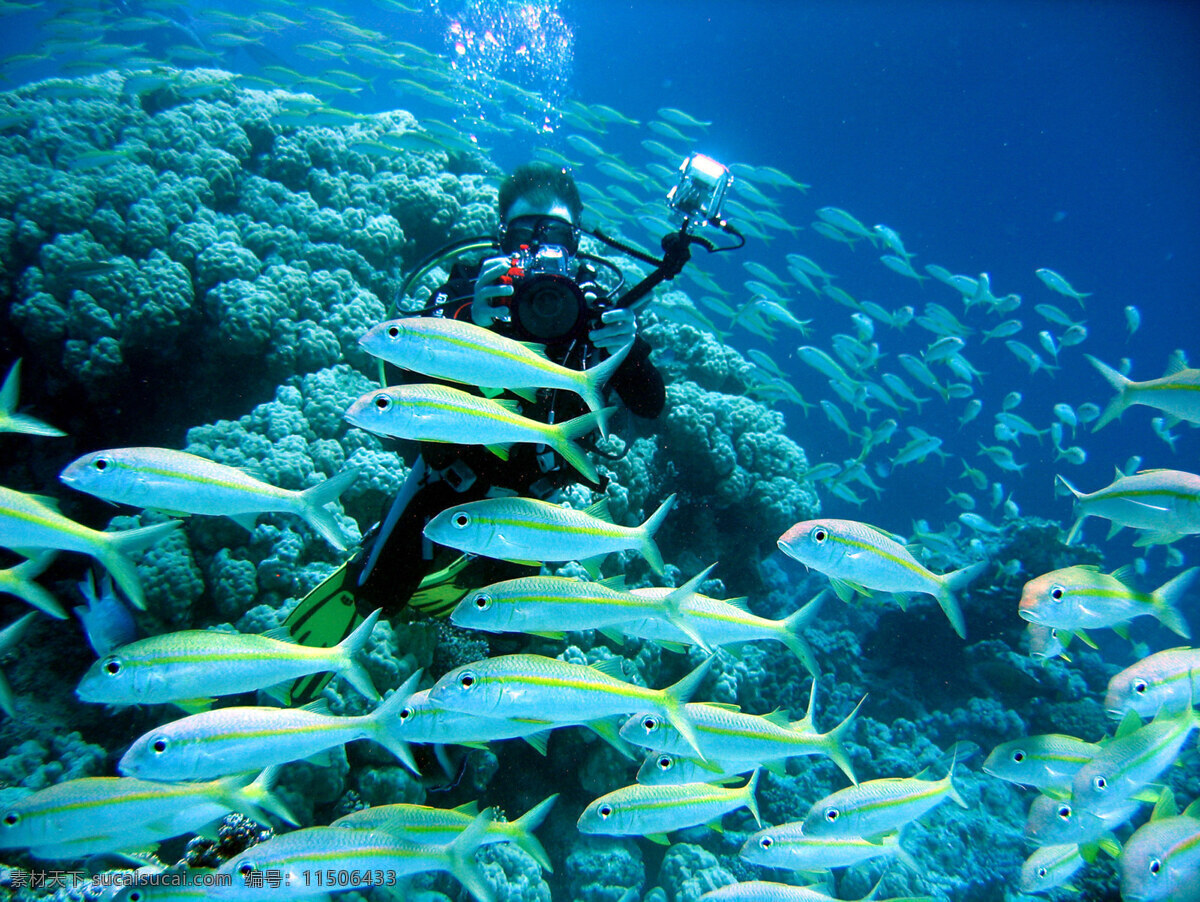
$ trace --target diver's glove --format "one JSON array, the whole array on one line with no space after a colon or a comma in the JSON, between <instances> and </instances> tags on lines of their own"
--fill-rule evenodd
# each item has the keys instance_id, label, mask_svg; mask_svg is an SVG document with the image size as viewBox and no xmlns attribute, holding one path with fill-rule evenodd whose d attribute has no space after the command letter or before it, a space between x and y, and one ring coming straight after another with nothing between
<instances>
[{"instance_id":1,"label":"diver's glove","mask_svg":"<svg viewBox=\"0 0 1200 902\"><path fill-rule=\"evenodd\" d=\"M589 332L589 339L594 346L611 354L631 343L637 335L637 326L635 312L628 308L616 308L604 312L601 316L601 324Z\"/></svg>"},{"instance_id":2,"label":"diver's glove","mask_svg":"<svg viewBox=\"0 0 1200 902\"><path fill-rule=\"evenodd\" d=\"M489 328L496 319L505 319L508 315L508 305L496 299L512 296L514 289L511 284L498 284L498 280L509 272L512 264L508 257L485 259L475 285L471 311L472 321L477 325Z\"/></svg>"}]
</instances>

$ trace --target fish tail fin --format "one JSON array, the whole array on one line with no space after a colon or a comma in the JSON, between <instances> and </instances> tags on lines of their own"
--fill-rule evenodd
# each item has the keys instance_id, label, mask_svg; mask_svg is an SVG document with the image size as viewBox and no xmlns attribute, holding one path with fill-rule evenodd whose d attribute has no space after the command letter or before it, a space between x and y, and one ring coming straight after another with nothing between
<instances>
[{"instance_id":1,"label":"fish tail fin","mask_svg":"<svg viewBox=\"0 0 1200 902\"><path fill-rule=\"evenodd\" d=\"M511 823L510 828L513 832L513 842L532 857L546 872L553 872L553 866L542 843L532 834L540 826L559 797L558 792L550 796Z\"/></svg>"},{"instance_id":2,"label":"fish tail fin","mask_svg":"<svg viewBox=\"0 0 1200 902\"><path fill-rule=\"evenodd\" d=\"M829 590L823 590L820 594L783 620L783 630L779 636L780 641L797 657L811 675L815 676L819 674L819 669L811 647L801 635L801 630L808 626L831 593Z\"/></svg>"},{"instance_id":3,"label":"fish tail fin","mask_svg":"<svg viewBox=\"0 0 1200 902\"><path fill-rule=\"evenodd\" d=\"M15 411L18 401L20 368L22 360L18 359L12 364L0 390L0 416L10 415Z\"/></svg>"},{"instance_id":4,"label":"fish tail fin","mask_svg":"<svg viewBox=\"0 0 1200 902\"><path fill-rule=\"evenodd\" d=\"M639 528L642 539L641 551L647 562L656 573L663 574L665 566L660 552L654 539L655 534L665 520L675 503L677 496L674 492L658 508Z\"/></svg>"},{"instance_id":5,"label":"fish tail fin","mask_svg":"<svg viewBox=\"0 0 1200 902\"><path fill-rule=\"evenodd\" d=\"M28 560L10 569L0 583L0 593L8 593L17 597L51 617L58 619L67 619L67 614L55 596L35 581L36 576L45 570L47 564L45 556ZM50 553L49 558L55 557Z\"/></svg>"},{"instance_id":6,"label":"fish tail fin","mask_svg":"<svg viewBox=\"0 0 1200 902\"><path fill-rule=\"evenodd\" d=\"M340 496L359 477L361 470L357 467L352 467L300 493L298 513L308 522L310 526L337 550L344 551L347 546L346 537L333 514L325 509L325 505L337 500Z\"/></svg>"},{"instance_id":7,"label":"fish tail fin","mask_svg":"<svg viewBox=\"0 0 1200 902\"><path fill-rule=\"evenodd\" d=\"M681 734L701 760L707 760L699 746L698 739L691 721L686 716L684 706L697 691L716 657L711 656L690 673L676 683L664 690L662 696L662 712L667 719Z\"/></svg>"},{"instance_id":8,"label":"fish tail fin","mask_svg":"<svg viewBox=\"0 0 1200 902\"><path fill-rule=\"evenodd\" d=\"M957 634L964 639L966 634L965 621L955 594L972 582L987 567L988 561L980 561L947 574L941 578L937 597L939 603Z\"/></svg>"},{"instance_id":9,"label":"fish tail fin","mask_svg":"<svg viewBox=\"0 0 1200 902\"><path fill-rule=\"evenodd\" d=\"M756 790L758 783L761 770L756 768L752 774L747 784L743 787L744 801L745 806L749 809L757 824L761 829L761 818L756 796Z\"/></svg>"},{"instance_id":10,"label":"fish tail fin","mask_svg":"<svg viewBox=\"0 0 1200 902\"><path fill-rule=\"evenodd\" d=\"M614 408L606 408L602 393L604 387L627 356L633 345L632 341L595 366L582 372L583 382L579 392L589 410L601 415L598 425L603 436L608 434L607 424L609 415Z\"/></svg>"},{"instance_id":11,"label":"fish tail fin","mask_svg":"<svg viewBox=\"0 0 1200 902\"><path fill-rule=\"evenodd\" d=\"M710 645L696 630L683 611L683 605L694 596L701 585L715 567L714 563L689 580L683 585L669 593L663 601L665 617L670 623L688 636L691 641L706 652L712 651Z\"/></svg>"},{"instance_id":12,"label":"fish tail fin","mask_svg":"<svg viewBox=\"0 0 1200 902\"><path fill-rule=\"evenodd\" d=\"M249 809L256 818L260 818L263 811L292 826L297 826L299 822L281 799L272 792L272 788L278 776L279 766L273 766L265 769L249 783L245 783L246 775L241 774L226 779L230 792L230 801L235 810Z\"/></svg>"},{"instance_id":13,"label":"fish tail fin","mask_svg":"<svg viewBox=\"0 0 1200 902\"><path fill-rule=\"evenodd\" d=\"M598 483L598 475L594 465L588 457L586 451L574 442L591 432L614 408L609 407L596 412L590 412L548 429L547 434L547 441L561 457L592 483Z\"/></svg>"},{"instance_id":14,"label":"fish tail fin","mask_svg":"<svg viewBox=\"0 0 1200 902\"><path fill-rule=\"evenodd\" d=\"M826 744L825 752L854 784L858 784L852 765L843 743L845 736L853 727L858 713L867 698L865 694L850 714L838 725L822 737Z\"/></svg>"},{"instance_id":15,"label":"fish tail fin","mask_svg":"<svg viewBox=\"0 0 1200 902\"><path fill-rule=\"evenodd\" d=\"M127 555L148 549L181 525L181 521L172 520L141 528L113 533L103 533L107 538L97 557L112 576L114 581L138 610L145 610L144 594L134 563Z\"/></svg>"},{"instance_id":16,"label":"fish tail fin","mask_svg":"<svg viewBox=\"0 0 1200 902\"><path fill-rule=\"evenodd\" d=\"M479 902L495 902L495 893L475 859L475 854L486 839L488 831L495 819L494 809L489 808L481 812L462 833L457 836L446 848L447 862L447 869L468 891Z\"/></svg>"},{"instance_id":17,"label":"fish tail fin","mask_svg":"<svg viewBox=\"0 0 1200 902\"><path fill-rule=\"evenodd\" d=\"M1118 393L1112 400L1092 426L1092 432L1098 431L1104 426L1121 415L1131 404L1128 391L1133 382L1113 368L1107 365L1092 355L1084 355Z\"/></svg>"},{"instance_id":18,"label":"fish tail fin","mask_svg":"<svg viewBox=\"0 0 1200 902\"><path fill-rule=\"evenodd\" d=\"M368 673L359 659L381 614L381 609L376 609L348 636L336 646L335 651L338 655L337 673L354 687L357 692L369 700L377 702L380 697Z\"/></svg>"},{"instance_id":19,"label":"fish tail fin","mask_svg":"<svg viewBox=\"0 0 1200 902\"><path fill-rule=\"evenodd\" d=\"M1152 593L1154 601L1154 615L1165 626L1182 637L1190 639L1190 630L1186 619L1180 611L1178 605L1191 586L1200 571L1200 567L1192 567L1177 575Z\"/></svg>"},{"instance_id":20,"label":"fish tail fin","mask_svg":"<svg viewBox=\"0 0 1200 902\"><path fill-rule=\"evenodd\" d=\"M372 738L389 750L401 763L415 775L419 777L420 773L413 758L407 742L394 734L396 730L402 723L400 714L408 700L415 691L423 671L418 669L368 716L373 729Z\"/></svg>"},{"instance_id":21,"label":"fish tail fin","mask_svg":"<svg viewBox=\"0 0 1200 902\"><path fill-rule=\"evenodd\" d=\"M66 433L29 415L17 413L16 409L18 402L21 359L17 359L12 365L0 389L0 421L3 421L3 431L54 437L66 436Z\"/></svg>"}]
</instances>

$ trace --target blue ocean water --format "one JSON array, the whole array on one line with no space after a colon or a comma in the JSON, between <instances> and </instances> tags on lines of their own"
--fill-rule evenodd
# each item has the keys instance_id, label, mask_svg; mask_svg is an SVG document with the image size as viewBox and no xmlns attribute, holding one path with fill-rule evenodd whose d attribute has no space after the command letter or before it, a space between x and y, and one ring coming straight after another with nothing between
<instances>
[{"instance_id":1,"label":"blue ocean water","mask_svg":"<svg viewBox=\"0 0 1200 902\"><path fill-rule=\"evenodd\" d=\"M1079 650L1072 665L1017 666L1005 655L1022 653L1016 597L1033 561L1067 564L1061 548L1013 538L1025 522L1070 527L1071 500L1054 492L1056 472L1084 490L1099 489L1135 455L1144 467L1194 471L1199 444L1193 425L1170 425L1171 446L1152 431L1153 410L1136 407L1097 434L1083 426L1063 443L1086 451L1084 464L1058 460L1047 437L1000 442L992 421L1010 391L1023 395L1013 411L1046 430L1059 403L1106 405L1112 391L1082 355L1089 353L1141 380L1158 377L1176 349L1196 358L1200 176L1198 132L1200 16L1189 5L1166 3L1013 3L411 2L408 9L363 1L308 9L292 4L78 4L131 27L106 35L121 53L96 50L91 36L53 25L75 7L50 5L8 13L1 41L8 87L147 63L181 45L202 48L206 65L277 82L281 66L315 79L331 70L373 80L371 89L313 91L339 112L371 114L400 109L451 123L486 149L479 167L495 177L545 149L573 158L577 179L603 191L619 184L646 206L616 201L628 220L596 217L653 247L655 229L636 230L672 186L641 142L662 137L648 127L669 106L708 122L671 149L702 152L736 168L773 166L812 188L768 191L773 210L799 232L773 228L738 252L694 258L735 310L754 296L743 262L761 263L787 279L786 254L805 254L835 274L838 287L888 309L943 304L977 331L1006 317L964 307L957 292L931 279L918 285L879 264L880 249L834 243L812 229L818 207L834 206L898 230L918 269L932 263L974 278L987 272L996 295L1021 294L1022 340L1048 360L1038 331L1064 332L1032 309L1050 303L1087 327L1086 341L1059 351L1056 371L1031 373L1003 344L967 334L964 355L983 375L971 390L984 407L975 421L959 425L967 398L931 399L920 410L853 412L794 351L801 343L831 351L835 335L855 332L846 307L794 285L785 292L792 315L812 321L808 337L781 328L772 342L737 326L720 341L741 353L766 352L806 400L836 402L857 431L895 417L898 435L862 459L881 494L854 485L861 505L817 488L823 516L862 520L907 536L920 518L935 532L954 525L962 509L946 502L951 491L971 494L978 513L1007 531L996 541L963 525L957 554L938 560L944 570L1002 546L1025 564L1021 579L991 573L968 606L969 643L954 638L933 606L921 613L837 608L811 638L830 683L817 719L828 730L870 691L852 756L865 776L911 776L959 737L983 747L1028 732L1092 733L1105 725L1097 696L1111 672L1179 639L1139 620L1134 646L1100 635L1103 657ZM693 899L722 872L744 880L757 874L736 859L737 841L689 835L676 855L632 839L607 852L577 840L572 821L592 797L619 784L617 764L576 743L543 763L507 742L494 762L500 779L471 775L480 791L515 814L554 791L565 793L548 842L558 873L548 884L555 898L624 899ZM889 889L956 899L1015 899L1024 797L982 774L970 763L970 821L944 809L918 839L916 853L931 875L889 876ZM177 388L194 389L173 361L130 359L140 404L133 411L104 398L100 415L70 414L92 441L78 440L77 453L116 444L221 447L216 428L197 438L186 431L221 418L237 419L276 397L275 381L234 373L181 405ZM190 570L176 578L158 563L162 591L192 599L204 616L160 615L153 626L272 623L252 603L277 610L327 572L336 557L287 534L246 553L256 590L240 609L213 604L235 577L215 563L243 553L248 539L201 528ZM59 714L33 717L57 742L40 765L25 743L42 737L16 719L2 727L8 784L33 788L71 774L69 727L95 748L88 773L107 773L128 740L76 709L70 686L54 684ZM750 653L742 664L724 663L722 678L742 707L763 715L778 704L801 716L808 683L787 653ZM783 617L824 582L771 550L770 541L747 555L758 579L736 587L760 613ZM862 448L824 416L784 400L772 403L810 465L852 461ZM1084 530L1108 570L1143 559L1144 582L1156 586L1193 560L1195 537L1143 553L1126 532L1101 545L1102 525L1090 520ZM766 820L797 816L841 778L828 762L785 779L763 776ZM83 380L62 361L27 359L23 403L65 415ZM343 21L425 49L439 63L395 72L350 44ZM11 436L4 484L58 495L56 453L23 455ZM914 322L902 331L875 323L880 368L908 378L897 355L918 354L936 337ZM8 315L30 293L21 271L4 273L3 345L11 358L41 346ZM892 466L911 426L938 436L951 459ZM591 133L558 114L604 104L638 121ZM357 759L349 784L312 793L320 816L366 790L357 773L385 767ZM486 87L485 75L500 78L539 99L497 91L462 108L445 102L457 83ZM1059 898L1116 898L1112 865L1102 860L1085 883ZM674 531L669 546L698 570L716 540ZM638 178L613 178L567 139L585 136ZM1195 798L1197 761L1190 749L1172 781L1182 806ZM1034 274L1052 268L1089 296L1083 305L1049 291ZM643 647L640 674L663 686L682 674ZM980 444L1009 446L1024 473L999 471L978 454ZM381 802L409 798L410 785L389 773L372 783ZM397 259L371 287L383 307L409 259ZM487 644L443 639L430 659L443 663ZM840 897L864 894L867 870L841 876ZM284 430L289 412L272 409L247 429ZM60 654L84 654L83 638L74 628L54 646ZM14 675L19 713L33 678L27 663ZM986 472L988 487L976 490L962 475L963 461ZM118 725L129 729L168 719L159 708ZM363 530L381 499L372 496L353 511ZM1129 337L1124 307L1140 310L1141 328ZM4 125L9 139L38 130L20 121ZM398 75L434 89L432 94L389 82ZM293 24L256 30L273 13ZM709 291L680 279L692 301ZM732 834L743 837L752 825L740 815ZM1020 516L1006 515L997 499L1015 502ZM36 115L70 117L67 109L42 108ZM87 508L100 526L113 512ZM1196 624L1194 591L1183 606ZM347 334L375 323L341 323ZM609 875L596 860L620 859ZM297 361L292 375L319 369ZM41 252L26 238L26 261ZM322 57L320 43L344 45Z\"/></svg>"}]
</instances>

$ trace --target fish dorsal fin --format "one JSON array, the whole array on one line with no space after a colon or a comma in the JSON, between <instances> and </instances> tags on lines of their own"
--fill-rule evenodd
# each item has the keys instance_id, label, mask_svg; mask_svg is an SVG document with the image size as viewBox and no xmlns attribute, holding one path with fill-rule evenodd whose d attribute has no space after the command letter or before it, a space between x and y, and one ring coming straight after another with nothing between
<instances>
[{"instance_id":1,"label":"fish dorsal fin","mask_svg":"<svg viewBox=\"0 0 1200 902\"><path fill-rule=\"evenodd\" d=\"M611 523L613 522L607 498L602 498L584 510L583 513L601 520Z\"/></svg>"},{"instance_id":2,"label":"fish dorsal fin","mask_svg":"<svg viewBox=\"0 0 1200 902\"><path fill-rule=\"evenodd\" d=\"M781 709L777 709L763 716L764 720L777 726L787 729L791 729L791 725L790 716L786 710Z\"/></svg>"},{"instance_id":3,"label":"fish dorsal fin","mask_svg":"<svg viewBox=\"0 0 1200 902\"><path fill-rule=\"evenodd\" d=\"M708 702L699 703L707 707L734 712L740 712L741 710L740 706L736 703L716 702L710 701Z\"/></svg>"},{"instance_id":4,"label":"fish dorsal fin","mask_svg":"<svg viewBox=\"0 0 1200 902\"><path fill-rule=\"evenodd\" d=\"M614 576L598 580L598 584L610 589L618 591L624 591L626 587L625 576L623 573Z\"/></svg>"},{"instance_id":5,"label":"fish dorsal fin","mask_svg":"<svg viewBox=\"0 0 1200 902\"><path fill-rule=\"evenodd\" d=\"M30 494L28 497L57 513L61 514L60 502L57 498L50 496L38 494Z\"/></svg>"},{"instance_id":6,"label":"fish dorsal fin","mask_svg":"<svg viewBox=\"0 0 1200 902\"><path fill-rule=\"evenodd\" d=\"M521 415L523 410L520 400L511 398L494 398L491 402L511 413Z\"/></svg>"},{"instance_id":7,"label":"fish dorsal fin","mask_svg":"<svg viewBox=\"0 0 1200 902\"><path fill-rule=\"evenodd\" d=\"M1200 818L1200 799L1195 800L1184 809L1183 815L1194 818Z\"/></svg>"},{"instance_id":8,"label":"fish dorsal fin","mask_svg":"<svg viewBox=\"0 0 1200 902\"><path fill-rule=\"evenodd\" d=\"M471 801L451 809L453 811L464 814L473 818L478 816L480 812L478 801Z\"/></svg>"},{"instance_id":9,"label":"fish dorsal fin","mask_svg":"<svg viewBox=\"0 0 1200 902\"><path fill-rule=\"evenodd\" d=\"M1100 567L1095 564L1077 564L1067 569L1074 569L1083 570L1096 573L1102 572Z\"/></svg>"},{"instance_id":10,"label":"fish dorsal fin","mask_svg":"<svg viewBox=\"0 0 1200 902\"><path fill-rule=\"evenodd\" d=\"M1163 374L1164 378L1175 375L1187 369L1186 361L1179 355L1172 355L1169 359Z\"/></svg>"},{"instance_id":11,"label":"fish dorsal fin","mask_svg":"<svg viewBox=\"0 0 1200 902\"><path fill-rule=\"evenodd\" d=\"M1135 587L1136 577L1136 571L1132 565L1127 564L1118 568L1112 572L1111 576L1124 585L1130 587Z\"/></svg>"},{"instance_id":12,"label":"fish dorsal fin","mask_svg":"<svg viewBox=\"0 0 1200 902\"><path fill-rule=\"evenodd\" d=\"M1178 812L1175 796L1169 787L1164 787L1160 796L1153 809L1150 820L1152 821L1164 818L1177 816Z\"/></svg>"},{"instance_id":13,"label":"fish dorsal fin","mask_svg":"<svg viewBox=\"0 0 1200 902\"><path fill-rule=\"evenodd\" d=\"M297 644L295 639L286 626L279 626L260 634L261 638L269 639L290 644Z\"/></svg>"},{"instance_id":14,"label":"fish dorsal fin","mask_svg":"<svg viewBox=\"0 0 1200 902\"><path fill-rule=\"evenodd\" d=\"M549 359L546 354L545 345L540 343L522 341L518 343L531 352L539 356L548 360Z\"/></svg>"},{"instance_id":15,"label":"fish dorsal fin","mask_svg":"<svg viewBox=\"0 0 1200 902\"><path fill-rule=\"evenodd\" d=\"M749 604L747 595L725 600L724 603L738 609L744 613L750 614Z\"/></svg>"},{"instance_id":16,"label":"fish dorsal fin","mask_svg":"<svg viewBox=\"0 0 1200 902\"><path fill-rule=\"evenodd\" d=\"M1130 474L1125 473L1118 467L1114 467L1115 471L1115 479L1120 479L1125 477Z\"/></svg>"},{"instance_id":17,"label":"fish dorsal fin","mask_svg":"<svg viewBox=\"0 0 1200 902\"><path fill-rule=\"evenodd\" d=\"M871 531L888 540L903 545L905 544L905 540L895 534L869 523L860 524Z\"/></svg>"},{"instance_id":18,"label":"fish dorsal fin","mask_svg":"<svg viewBox=\"0 0 1200 902\"><path fill-rule=\"evenodd\" d=\"M623 670L624 659L619 657L612 657L594 663L589 666L607 676L617 679L625 679L624 668Z\"/></svg>"},{"instance_id":19,"label":"fish dorsal fin","mask_svg":"<svg viewBox=\"0 0 1200 902\"><path fill-rule=\"evenodd\" d=\"M1125 736L1140 728L1142 724L1141 716L1136 711L1131 709L1126 714L1121 721L1114 735L1117 739Z\"/></svg>"},{"instance_id":20,"label":"fish dorsal fin","mask_svg":"<svg viewBox=\"0 0 1200 902\"><path fill-rule=\"evenodd\" d=\"M322 715L331 716L327 699L323 698L319 698L296 709L308 712Z\"/></svg>"}]
</instances>

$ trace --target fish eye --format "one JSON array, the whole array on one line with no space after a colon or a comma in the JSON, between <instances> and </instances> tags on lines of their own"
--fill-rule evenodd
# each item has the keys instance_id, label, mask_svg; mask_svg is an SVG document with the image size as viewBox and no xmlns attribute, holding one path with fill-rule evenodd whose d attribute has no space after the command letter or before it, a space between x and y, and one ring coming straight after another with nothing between
<instances>
[{"instance_id":1,"label":"fish eye","mask_svg":"<svg viewBox=\"0 0 1200 902\"><path fill-rule=\"evenodd\" d=\"M245 861L237 866L237 871L242 877L247 877L256 870L255 864L251 861Z\"/></svg>"},{"instance_id":2,"label":"fish eye","mask_svg":"<svg viewBox=\"0 0 1200 902\"><path fill-rule=\"evenodd\" d=\"M490 596L480 593L475 596L475 606L482 611L487 610L491 605L491 601Z\"/></svg>"},{"instance_id":3,"label":"fish eye","mask_svg":"<svg viewBox=\"0 0 1200 902\"><path fill-rule=\"evenodd\" d=\"M673 767L674 763L673 759L670 756L664 755L658 758L656 763L660 770L665 771L669 770Z\"/></svg>"},{"instance_id":4,"label":"fish eye","mask_svg":"<svg viewBox=\"0 0 1200 902\"><path fill-rule=\"evenodd\" d=\"M391 400L386 394L380 394L375 397L374 402L376 409L382 412L386 412L391 406Z\"/></svg>"},{"instance_id":5,"label":"fish eye","mask_svg":"<svg viewBox=\"0 0 1200 902\"><path fill-rule=\"evenodd\" d=\"M92 467L98 472L104 472L108 467L110 462L106 457L98 457L93 462Z\"/></svg>"},{"instance_id":6,"label":"fish eye","mask_svg":"<svg viewBox=\"0 0 1200 902\"><path fill-rule=\"evenodd\" d=\"M111 676L115 676L121 673L122 669L122 665L119 659L115 658L108 658L103 665L103 669L105 673Z\"/></svg>"},{"instance_id":7,"label":"fish eye","mask_svg":"<svg viewBox=\"0 0 1200 902\"><path fill-rule=\"evenodd\" d=\"M1132 687L1136 693L1143 694L1147 691L1148 685L1145 680L1139 679L1134 682Z\"/></svg>"},{"instance_id":8,"label":"fish eye","mask_svg":"<svg viewBox=\"0 0 1200 902\"><path fill-rule=\"evenodd\" d=\"M828 531L823 527L817 526L810 533L811 539L817 544L823 544L828 537Z\"/></svg>"},{"instance_id":9,"label":"fish eye","mask_svg":"<svg viewBox=\"0 0 1200 902\"><path fill-rule=\"evenodd\" d=\"M1093 778L1092 783L1093 788L1098 791L1103 791L1109 788L1105 776L1099 775Z\"/></svg>"},{"instance_id":10,"label":"fish eye","mask_svg":"<svg viewBox=\"0 0 1200 902\"><path fill-rule=\"evenodd\" d=\"M168 741L164 738L158 738L152 742L151 747L156 754L162 754L168 749Z\"/></svg>"},{"instance_id":11,"label":"fish eye","mask_svg":"<svg viewBox=\"0 0 1200 902\"><path fill-rule=\"evenodd\" d=\"M400 713L399 717L403 721L408 719L412 714L414 710L410 707L405 707Z\"/></svg>"},{"instance_id":12,"label":"fish eye","mask_svg":"<svg viewBox=\"0 0 1200 902\"><path fill-rule=\"evenodd\" d=\"M768 836L764 836L759 840L759 844L760 848L764 850L768 850L772 847L773 843L772 837Z\"/></svg>"},{"instance_id":13,"label":"fish eye","mask_svg":"<svg viewBox=\"0 0 1200 902\"><path fill-rule=\"evenodd\" d=\"M141 902L142 898L142 893L138 890L131 890L126 897L127 902Z\"/></svg>"},{"instance_id":14,"label":"fish eye","mask_svg":"<svg viewBox=\"0 0 1200 902\"><path fill-rule=\"evenodd\" d=\"M1070 805L1063 805L1058 808L1056 813L1060 819L1066 821L1071 818L1072 811Z\"/></svg>"},{"instance_id":15,"label":"fish eye","mask_svg":"<svg viewBox=\"0 0 1200 902\"><path fill-rule=\"evenodd\" d=\"M1155 858L1150 860L1148 865L1151 875L1157 876L1161 870L1162 864L1161 859Z\"/></svg>"},{"instance_id":16,"label":"fish eye","mask_svg":"<svg viewBox=\"0 0 1200 902\"><path fill-rule=\"evenodd\" d=\"M1012 759L1014 763L1021 763L1026 759L1026 754L1023 750L1017 749L1012 753Z\"/></svg>"},{"instance_id":17,"label":"fish eye","mask_svg":"<svg viewBox=\"0 0 1200 902\"><path fill-rule=\"evenodd\" d=\"M598 814L602 819L606 819L612 815L613 811L611 806L606 804L598 808Z\"/></svg>"},{"instance_id":18,"label":"fish eye","mask_svg":"<svg viewBox=\"0 0 1200 902\"><path fill-rule=\"evenodd\" d=\"M1061 601L1065 594L1064 587L1055 585L1050 588L1050 597L1056 601Z\"/></svg>"},{"instance_id":19,"label":"fish eye","mask_svg":"<svg viewBox=\"0 0 1200 902\"><path fill-rule=\"evenodd\" d=\"M648 732L656 731L659 725L657 717L648 716L642 720L642 727Z\"/></svg>"},{"instance_id":20,"label":"fish eye","mask_svg":"<svg viewBox=\"0 0 1200 902\"><path fill-rule=\"evenodd\" d=\"M460 686L464 689L470 689L476 682L476 677L473 673L468 671L462 674L459 679Z\"/></svg>"},{"instance_id":21,"label":"fish eye","mask_svg":"<svg viewBox=\"0 0 1200 902\"><path fill-rule=\"evenodd\" d=\"M10 811L3 816L3 823L7 826L16 826L20 820L20 815L16 812L12 812Z\"/></svg>"},{"instance_id":22,"label":"fish eye","mask_svg":"<svg viewBox=\"0 0 1200 902\"><path fill-rule=\"evenodd\" d=\"M460 511L453 515L451 519L451 524L458 528L464 528L470 525L471 521L470 515L466 512Z\"/></svg>"},{"instance_id":23,"label":"fish eye","mask_svg":"<svg viewBox=\"0 0 1200 902\"><path fill-rule=\"evenodd\" d=\"M1040 879L1045 879L1048 875L1048 870L1045 866L1037 868L1036 876Z\"/></svg>"},{"instance_id":24,"label":"fish eye","mask_svg":"<svg viewBox=\"0 0 1200 902\"><path fill-rule=\"evenodd\" d=\"M839 809L832 807L825 809L824 815L826 822L831 823L836 822L840 815Z\"/></svg>"},{"instance_id":25,"label":"fish eye","mask_svg":"<svg viewBox=\"0 0 1200 902\"><path fill-rule=\"evenodd\" d=\"M386 332L387 336L394 339L400 337L400 328L396 325L391 325Z\"/></svg>"}]
</instances>

